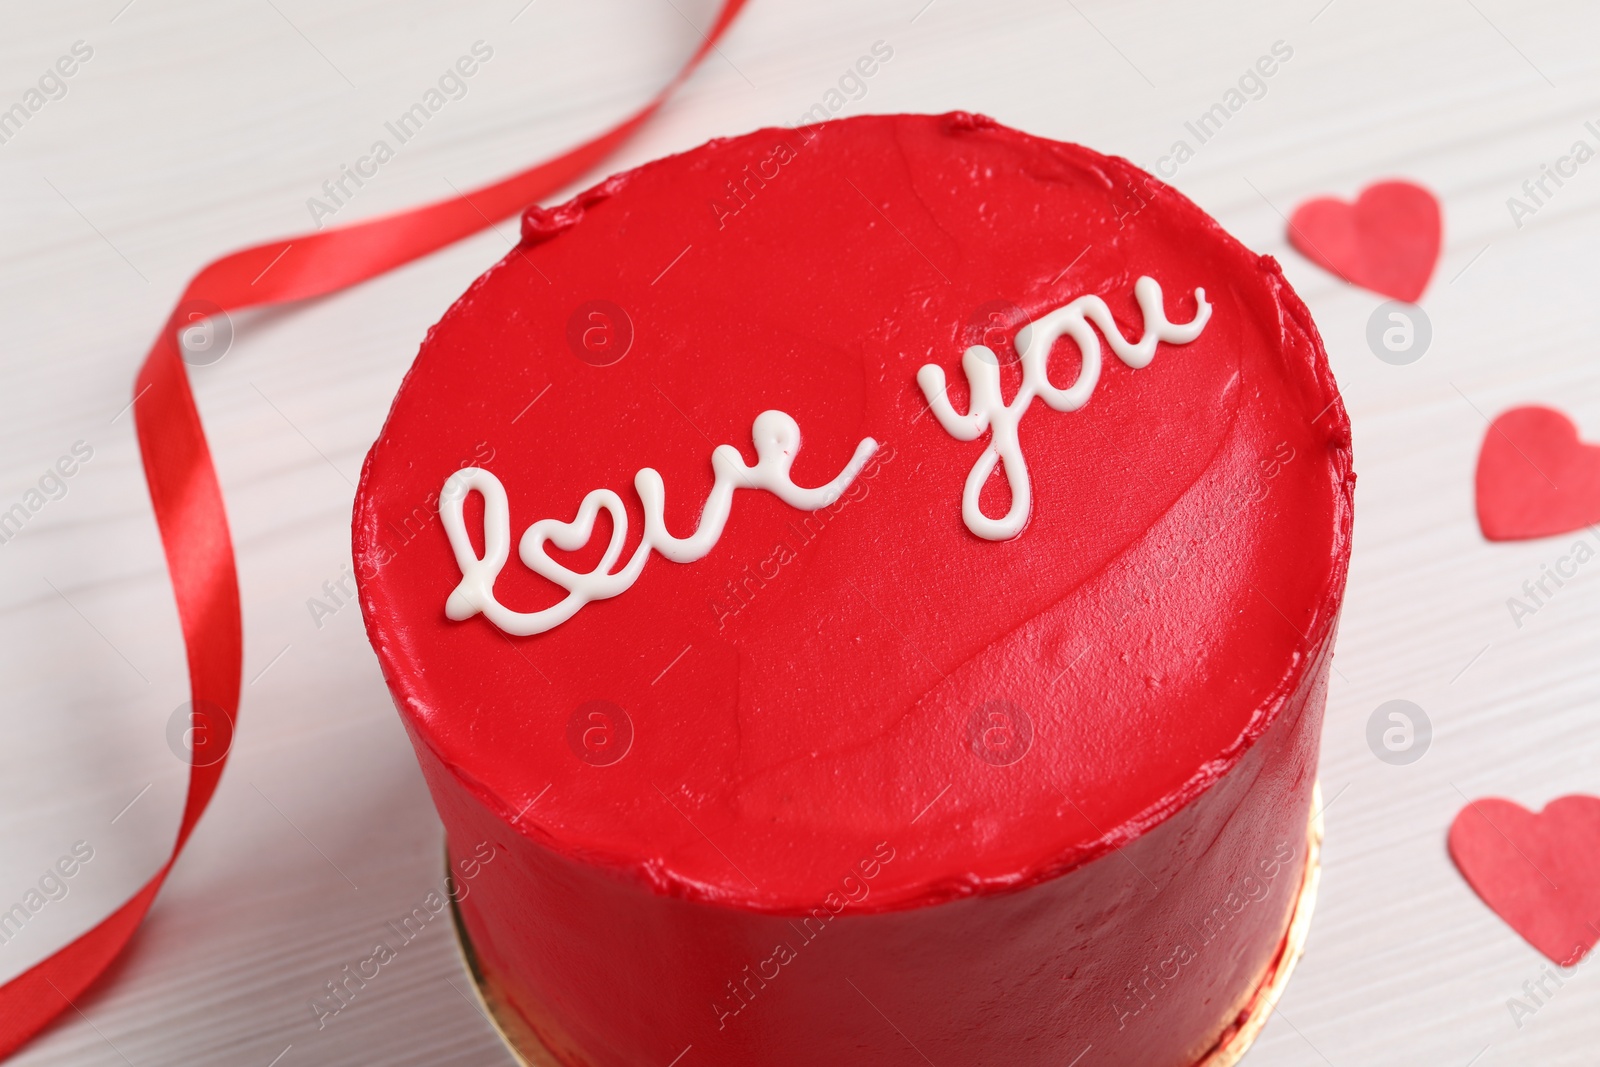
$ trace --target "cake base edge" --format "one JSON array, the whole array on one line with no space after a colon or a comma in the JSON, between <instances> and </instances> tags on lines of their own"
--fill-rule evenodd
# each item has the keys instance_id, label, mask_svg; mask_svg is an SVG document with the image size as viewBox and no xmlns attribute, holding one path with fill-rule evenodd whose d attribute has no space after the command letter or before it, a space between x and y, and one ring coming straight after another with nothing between
<instances>
[{"instance_id":1,"label":"cake base edge","mask_svg":"<svg viewBox=\"0 0 1600 1067\"><path fill-rule=\"evenodd\" d=\"M1266 971L1248 1005L1210 1052L1197 1063L1195 1067L1235 1067L1243 1058L1266 1025L1304 951L1317 896L1321 872L1320 855L1324 831L1321 784L1314 784L1311 799L1312 813L1307 823L1307 858L1299 891L1292 909L1280 952Z\"/></svg>"}]
</instances>

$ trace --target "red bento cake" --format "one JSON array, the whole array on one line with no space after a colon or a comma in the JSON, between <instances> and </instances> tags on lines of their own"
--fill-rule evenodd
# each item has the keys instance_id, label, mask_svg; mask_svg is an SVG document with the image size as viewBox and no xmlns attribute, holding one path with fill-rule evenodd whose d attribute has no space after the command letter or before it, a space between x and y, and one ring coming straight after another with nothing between
<instances>
[{"instance_id":1,"label":"red bento cake","mask_svg":"<svg viewBox=\"0 0 1600 1067\"><path fill-rule=\"evenodd\" d=\"M1350 547L1353 481L1347 420L1311 319L1272 259L1250 253L1191 202L1124 161L959 114L864 117L724 139L614 177L560 207L528 211L519 245L469 289L427 336L365 465L354 517L354 546L366 625L445 825L452 857L487 856L458 907L488 991L556 1062L574 1067L926 1065L1195 1067L1237 1030L1281 960L1303 880L1327 673Z\"/></svg>"}]
</instances>

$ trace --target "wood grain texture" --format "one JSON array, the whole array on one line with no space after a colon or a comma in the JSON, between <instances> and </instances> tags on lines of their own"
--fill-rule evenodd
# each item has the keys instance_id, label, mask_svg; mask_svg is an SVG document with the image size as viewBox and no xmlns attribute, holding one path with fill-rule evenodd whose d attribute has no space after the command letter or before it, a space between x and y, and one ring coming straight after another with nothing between
<instances>
[{"instance_id":1,"label":"wood grain texture","mask_svg":"<svg viewBox=\"0 0 1600 1067\"><path fill-rule=\"evenodd\" d=\"M1173 179L1251 247L1279 257L1319 321L1354 420L1359 483L1356 546L1325 735L1326 872L1307 954L1248 1065L1595 1063L1600 982L1583 969L1518 1026L1506 1006L1544 961L1473 897L1446 858L1445 830L1466 798L1500 794L1532 807L1567 792L1600 792L1600 681L1591 665L1600 630L1600 563L1517 626L1505 603L1574 539L1489 545L1473 525L1470 474L1487 417L1519 402L1553 403L1600 441L1599 161L1584 166L1518 227L1505 202L1600 120L1599 12L1590 4L1470 0L1195 3L1026 0L757 1L699 73L616 162L619 168L723 134L796 121L878 39L895 54L845 112L966 109L1152 165L1277 40L1294 54ZM0 151L0 511L17 501L78 440L95 455L0 553L0 908L11 904L75 841L90 841L97 856L0 954L0 977L14 975L98 919L155 870L176 827L185 770L166 744L167 722L186 697L181 643L125 406L138 357L188 275L214 254L311 225L306 203L478 39L495 57L335 218L363 218L471 187L576 141L640 103L693 46L714 5L706 0L487 0L433 6L299 0L99 0L11 7L0 43L0 108L8 107L80 39L95 53ZM347 564L353 480L423 332L470 281L504 252L511 224L357 290L295 310L242 316L228 356L192 373L230 508L244 591L247 683L232 763L206 820L123 964L15 1062L19 1065L508 1064L469 996L445 924L429 930L321 1030L307 1002L440 880L438 826L352 605L316 622L305 604ZM1445 202L1445 256L1422 303L1433 324L1432 348L1411 366L1383 364L1366 347L1366 321L1382 299L1336 282L1287 248L1283 218L1299 201L1391 175L1428 184ZM1421 704L1435 727L1431 750L1408 767L1380 763L1364 740L1371 711L1396 697Z\"/></svg>"}]
</instances>

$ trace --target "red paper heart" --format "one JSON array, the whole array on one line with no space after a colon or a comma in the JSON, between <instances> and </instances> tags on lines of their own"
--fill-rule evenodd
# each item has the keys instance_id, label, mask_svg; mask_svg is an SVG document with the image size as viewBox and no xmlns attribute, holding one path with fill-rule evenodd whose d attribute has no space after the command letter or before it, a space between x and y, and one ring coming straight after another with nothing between
<instances>
[{"instance_id":1,"label":"red paper heart","mask_svg":"<svg viewBox=\"0 0 1600 1067\"><path fill-rule=\"evenodd\" d=\"M1406 181L1385 181L1368 186L1353 204L1329 197L1314 198L1298 206L1290 221L1288 239L1305 256L1349 282L1413 304L1422 295L1438 259L1442 229L1440 204L1430 190Z\"/></svg>"},{"instance_id":2,"label":"red paper heart","mask_svg":"<svg viewBox=\"0 0 1600 1067\"><path fill-rule=\"evenodd\" d=\"M1570 967L1580 961L1600 938L1600 798L1575 794L1552 801L1539 814L1497 797L1472 802L1457 815L1449 834L1449 850L1459 870L1483 901L1532 945L1562 967Z\"/></svg>"},{"instance_id":3,"label":"red paper heart","mask_svg":"<svg viewBox=\"0 0 1600 1067\"><path fill-rule=\"evenodd\" d=\"M1479 523L1485 537L1495 541L1540 538L1583 528L1600 521L1600 447L1581 443L1575 426L1563 413L1544 407L1530 406L1511 409L1496 418L1487 432L1479 456L1476 473L1476 504Z\"/></svg>"}]
</instances>

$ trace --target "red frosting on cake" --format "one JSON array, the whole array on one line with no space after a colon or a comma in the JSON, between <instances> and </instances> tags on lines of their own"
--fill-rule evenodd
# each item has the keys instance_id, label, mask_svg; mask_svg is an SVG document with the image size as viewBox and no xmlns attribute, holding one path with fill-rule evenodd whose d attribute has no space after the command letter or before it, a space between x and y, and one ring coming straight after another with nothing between
<instances>
[{"instance_id":1,"label":"red frosting on cake","mask_svg":"<svg viewBox=\"0 0 1600 1067\"><path fill-rule=\"evenodd\" d=\"M1190 202L1125 162L960 115L868 117L728 139L618 175L560 208L529 210L520 246L474 284L429 334L368 459L356 507L355 550L367 626L450 833L462 855L486 839L500 850L461 907L496 985L569 1064L666 1063L691 1044L690 1064L1070 1063L1193 1064L1229 1024L1278 950L1301 871L1327 661L1350 545L1349 427L1308 314L1271 259L1250 254ZM695 563L650 556L634 586L535 636L507 636L482 615L452 622L444 605L462 576L437 514L444 480L463 466L483 467L505 483L514 547L494 593L518 612L550 607L566 591L522 566L514 542L537 519L570 520L590 490L613 488L628 508L627 560L646 520L633 481L642 466L661 472L669 531L690 534L713 487L712 447L731 443L753 464L752 420L771 408L791 414L803 434L792 477L801 487L828 483L868 436L881 447L839 502L813 514L763 491L737 489L723 536ZM1020 537L986 541L963 524L961 487L989 439L956 441L929 412L916 370L942 366L957 412L969 403L962 351L980 342L996 350L1007 399L1021 378L1009 341L1021 325L1088 293L1103 299L1130 340L1144 331L1135 280L1159 281L1168 319L1188 323L1203 287L1213 313L1192 343L1165 344L1137 371L1106 352L1099 384L1081 410L1058 412L1037 399L1019 422L1033 502ZM603 515L585 549L552 555L579 571L594 566L611 531ZM1058 388L1077 376L1078 350L1063 338L1049 361ZM983 488L985 514L1004 514L1011 498L999 472ZM478 555L484 551L482 498L469 495L465 517Z\"/></svg>"}]
</instances>

